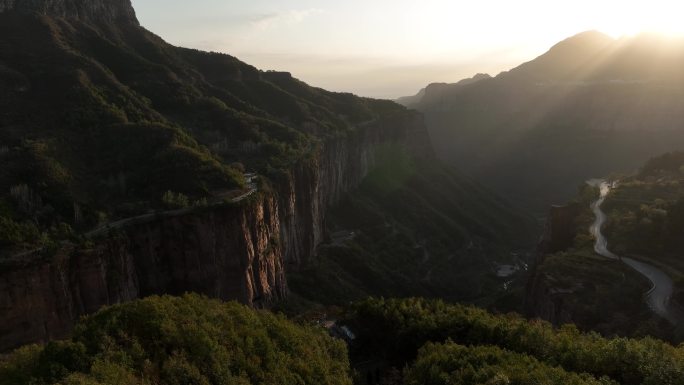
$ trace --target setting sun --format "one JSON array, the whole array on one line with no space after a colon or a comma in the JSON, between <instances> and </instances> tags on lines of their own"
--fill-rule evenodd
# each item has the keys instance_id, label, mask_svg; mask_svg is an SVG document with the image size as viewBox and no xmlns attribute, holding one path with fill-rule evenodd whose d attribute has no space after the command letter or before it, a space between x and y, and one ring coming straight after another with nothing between
<instances>
[{"instance_id":1,"label":"setting sun","mask_svg":"<svg viewBox=\"0 0 684 385\"><path fill-rule=\"evenodd\" d=\"M611 2L610 7L606 7L601 15L603 20L597 22L597 28L615 37L619 37L623 35L633 35L642 32L652 32L660 34L675 36L680 36L684 35L684 25L681 18L684 11L684 4L676 1L639 1L637 2Z\"/></svg>"}]
</instances>

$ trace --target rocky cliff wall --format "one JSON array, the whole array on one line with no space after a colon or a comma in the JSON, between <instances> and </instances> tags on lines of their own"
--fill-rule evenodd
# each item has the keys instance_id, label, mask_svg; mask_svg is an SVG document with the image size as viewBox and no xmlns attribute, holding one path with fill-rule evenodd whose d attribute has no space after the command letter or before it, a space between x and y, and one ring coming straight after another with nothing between
<instances>
[{"instance_id":1,"label":"rocky cliff wall","mask_svg":"<svg viewBox=\"0 0 684 385\"><path fill-rule=\"evenodd\" d=\"M391 143L404 146L417 157L433 156L428 136L420 115L408 113L391 118L383 119L367 124L346 136L327 141L317 155L295 166L285 181L276 181L275 192L261 192L258 197L235 207L207 208L195 212L172 216L162 216L146 222L127 226L118 233L97 241L95 247L85 250L67 244L52 257L33 256L31 263L20 262L0 266L0 351L6 351L23 344L64 337L81 315L91 313L103 306L156 294L180 294L191 291L226 300L235 300L257 307L266 306L287 295L286 268L297 269L311 256L324 237L326 210L346 193L357 187L374 164L375 148L379 145Z\"/></svg>"},{"instance_id":2,"label":"rocky cliff wall","mask_svg":"<svg viewBox=\"0 0 684 385\"><path fill-rule=\"evenodd\" d=\"M558 325L572 321L571 316L566 310L563 305L565 292L552 287L548 285L549 280L540 271L539 267L544 261L544 257L550 254L565 250L571 247L577 234L576 219L581 212L581 206L577 202L564 206L555 206L550 209L543 234L539 242L537 252L535 264L527 285L525 303L525 309L527 317L544 319Z\"/></svg>"},{"instance_id":3,"label":"rocky cliff wall","mask_svg":"<svg viewBox=\"0 0 684 385\"><path fill-rule=\"evenodd\" d=\"M545 255L565 250L572 246L577 233L577 229L576 218L580 215L582 207L579 203L571 203L564 206L553 206L549 211L543 234L538 245L537 254L540 259Z\"/></svg>"},{"instance_id":4,"label":"rocky cliff wall","mask_svg":"<svg viewBox=\"0 0 684 385\"><path fill-rule=\"evenodd\" d=\"M404 147L417 158L434 156L429 137L421 115L416 113L407 113L383 119L364 125L357 131L346 137L330 140L325 143L320 154L309 162L302 162L292 170L288 181L280 186L279 193L282 225L281 229L285 260L289 266L298 267L310 256L315 254L315 248L322 242L327 208L337 203L344 194L356 188L372 168L375 162L375 148L383 144L396 144Z\"/></svg>"},{"instance_id":5,"label":"rocky cliff wall","mask_svg":"<svg viewBox=\"0 0 684 385\"><path fill-rule=\"evenodd\" d=\"M44 260L35 255L32 262L11 266L4 265L0 273L0 352L31 342L39 342L66 336L79 316L93 312L105 305L122 302L155 294L180 294L191 291L226 300L236 300L254 306L260 306L285 295L287 288L284 274L282 253L279 245L280 223L276 198L263 196L236 207L224 207L159 219L146 223L127 227L122 232L99 241L95 247L80 250L72 245L64 246L57 254Z\"/></svg>"},{"instance_id":6,"label":"rocky cliff wall","mask_svg":"<svg viewBox=\"0 0 684 385\"><path fill-rule=\"evenodd\" d=\"M24 13L36 13L40 14L66 18L75 18L83 21L104 22L131 23L138 24L135 12L130 0L0 0L0 12L13 11Z\"/></svg>"}]
</instances>

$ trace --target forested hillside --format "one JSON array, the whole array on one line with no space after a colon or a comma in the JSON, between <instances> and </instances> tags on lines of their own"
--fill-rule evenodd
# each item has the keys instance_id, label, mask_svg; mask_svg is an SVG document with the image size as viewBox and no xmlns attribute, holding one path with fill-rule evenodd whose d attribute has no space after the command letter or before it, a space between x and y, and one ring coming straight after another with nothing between
<instances>
[{"instance_id":1,"label":"forested hillside","mask_svg":"<svg viewBox=\"0 0 684 385\"><path fill-rule=\"evenodd\" d=\"M346 135L362 123L401 115L410 120L412 115L391 102L371 100L310 87L285 73L263 72L228 55L174 47L139 26L135 20L104 22L35 15L30 13L0 12L0 85L0 155L3 165L0 172L0 223L12 233L0 240L1 246L21 247L66 239L71 235L119 218L145 213L151 210L206 204L230 191L245 189L244 170L255 172L277 180L297 162L317 155L328 138Z\"/></svg>"}]
</instances>

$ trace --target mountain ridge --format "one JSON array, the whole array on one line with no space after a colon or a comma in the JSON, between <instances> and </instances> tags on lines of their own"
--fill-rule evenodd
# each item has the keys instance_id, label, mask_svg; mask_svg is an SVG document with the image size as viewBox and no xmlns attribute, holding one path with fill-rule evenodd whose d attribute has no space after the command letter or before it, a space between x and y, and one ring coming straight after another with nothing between
<instances>
[{"instance_id":1,"label":"mountain ridge","mask_svg":"<svg viewBox=\"0 0 684 385\"><path fill-rule=\"evenodd\" d=\"M420 102L410 107L424 113L436 151L442 159L454 163L496 191L508 193L514 199L541 214L549 205L565 201L574 193L573 186L595 176L617 171L630 171L651 156L673 150L684 145L681 123L684 119L684 76L680 70L684 62L684 40L666 38L645 34L615 40L593 31L564 40L534 60L522 64L493 78L463 87L440 87L444 92L427 92Z\"/></svg>"},{"instance_id":2,"label":"mountain ridge","mask_svg":"<svg viewBox=\"0 0 684 385\"><path fill-rule=\"evenodd\" d=\"M0 0L0 13L6 12L33 13L47 16L76 19L84 21L89 21L127 23L139 25L136 14L130 0Z\"/></svg>"},{"instance_id":3,"label":"mountain ridge","mask_svg":"<svg viewBox=\"0 0 684 385\"><path fill-rule=\"evenodd\" d=\"M489 74L483 73L478 73L472 77L463 79L455 83L432 83L419 91L416 95L397 98L395 102L410 108L421 102L426 96L435 97L435 94L443 93L453 89L472 84L473 84L482 80L493 78Z\"/></svg>"}]
</instances>

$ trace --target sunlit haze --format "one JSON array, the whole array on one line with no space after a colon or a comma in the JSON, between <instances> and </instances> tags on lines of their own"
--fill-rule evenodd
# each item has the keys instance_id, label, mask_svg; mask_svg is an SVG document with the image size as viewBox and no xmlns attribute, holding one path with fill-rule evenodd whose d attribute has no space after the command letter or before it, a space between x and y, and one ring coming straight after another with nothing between
<instances>
[{"instance_id":1,"label":"sunlit haze","mask_svg":"<svg viewBox=\"0 0 684 385\"><path fill-rule=\"evenodd\" d=\"M176 45L228 53L261 69L285 70L313 85L337 91L347 91L366 96L390 98L411 94L430 82L454 82L479 72L495 74L541 54L557 41L585 30L596 29L616 37L647 31L678 35L684 33L681 17L684 6L681 2L657 0L646 1L588 0L566 1L492 1L460 2L444 0L411 1L407 0L376 0L372 1L254 0L250 1L222 0L133 0L139 19L144 26Z\"/></svg>"}]
</instances>

